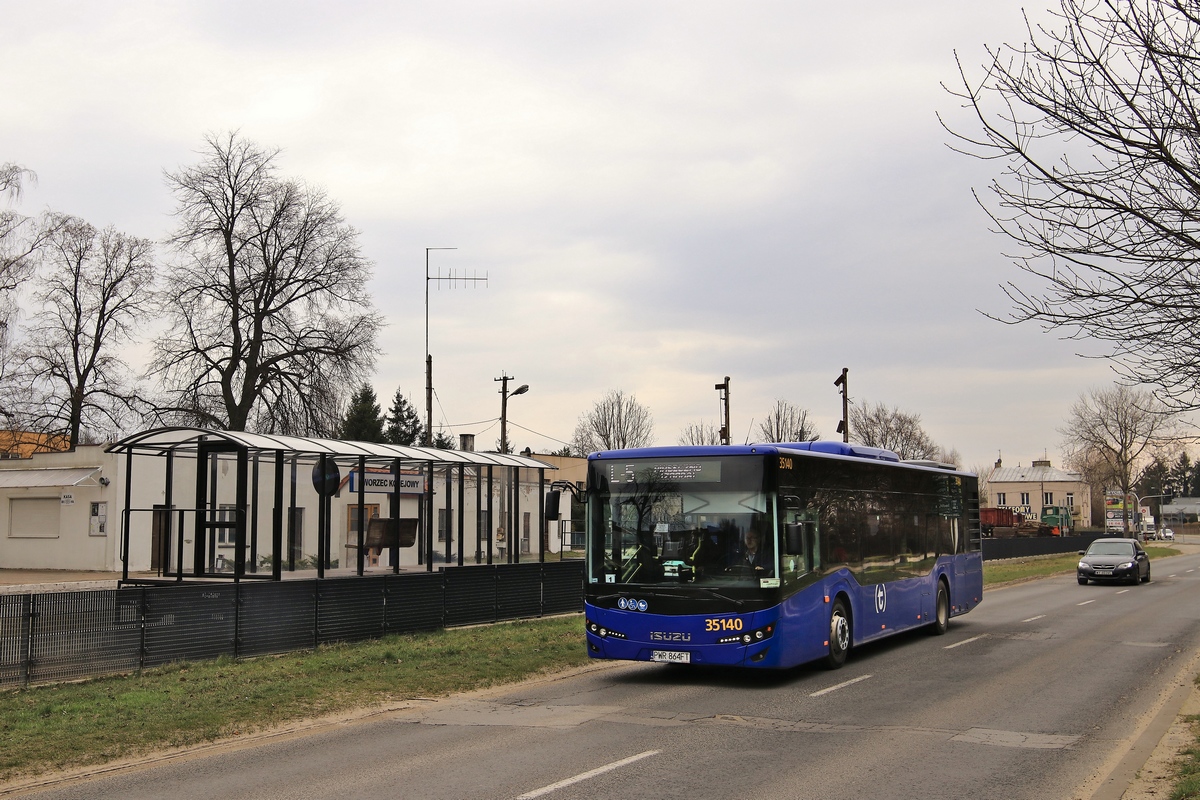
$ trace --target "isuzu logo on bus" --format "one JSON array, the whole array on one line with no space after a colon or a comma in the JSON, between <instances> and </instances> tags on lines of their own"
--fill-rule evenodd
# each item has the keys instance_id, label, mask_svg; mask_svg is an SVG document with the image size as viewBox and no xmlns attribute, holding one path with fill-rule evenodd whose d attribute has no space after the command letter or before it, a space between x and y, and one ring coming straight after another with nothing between
<instances>
[{"instance_id":1,"label":"isuzu logo on bus","mask_svg":"<svg viewBox=\"0 0 1200 800\"><path fill-rule=\"evenodd\" d=\"M648 638L653 641L691 642L691 634L684 632L671 632L651 631Z\"/></svg>"},{"instance_id":2,"label":"isuzu logo on bus","mask_svg":"<svg viewBox=\"0 0 1200 800\"><path fill-rule=\"evenodd\" d=\"M646 600L621 597L617 602L618 608L624 610L645 612L648 608L648 604Z\"/></svg>"}]
</instances>

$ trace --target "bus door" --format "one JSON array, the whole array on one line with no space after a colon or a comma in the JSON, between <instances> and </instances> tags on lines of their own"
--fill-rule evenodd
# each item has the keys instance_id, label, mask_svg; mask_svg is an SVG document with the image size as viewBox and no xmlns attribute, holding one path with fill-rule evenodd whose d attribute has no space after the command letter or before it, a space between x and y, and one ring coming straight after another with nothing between
<instances>
[{"instance_id":1,"label":"bus door","mask_svg":"<svg viewBox=\"0 0 1200 800\"><path fill-rule=\"evenodd\" d=\"M821 560L818 517L816 511L796 508L789 508L785 506L783 524L783 541L780 549L781 555L783 583L784 587L796 585L803 577L818 573L821 566Z\"/></svg>"}]
</instances>

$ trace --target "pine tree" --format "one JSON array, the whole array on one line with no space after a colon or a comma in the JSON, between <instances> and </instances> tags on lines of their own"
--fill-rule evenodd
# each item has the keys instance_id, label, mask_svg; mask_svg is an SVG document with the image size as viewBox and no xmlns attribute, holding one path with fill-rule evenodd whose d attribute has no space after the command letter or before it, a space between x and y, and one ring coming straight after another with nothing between
<instances>
[{"instance_id":1,"label":"pine tree","mask_svg":"<svg viewBox=\"0 0 1200 800\"><path fill-rule=\"evenodd\" d=\"M1186 496L1191 487L1194 469L1187 452L1185 451L1180 454L1178 461L1172 468L1170 476L1169 487L1163 489L1179 496Z\"/></svg>"},{"instance_id":2,"label":"pine tree","mask_svg":"<svg viewBox=\"0 0 1200 800\"><path fill-rule=\"evenodd\" d=\"M386 419L385 441L391 444L409 446L419 445L423 437L423 427L419 415L398 387L395 394Z\"/></svg>"},{"instance_id":3,"label":"pine tree","mask_svg":"<svg viewBox=\"0 0 1200 800\"><path fill-rule=\"evenodd\" d=\"M456 443L453 436L439 429L435 435L432 443L435 448L452 450L456 449Z\"/></svg>"},{"instance_id":4,"label":"pine tree","mask_svg":"<svg viewBox=\"0 0 1200 800\"><path fill-rule=\"evenodd\" d=\"M385 421L374 390L365 383L353 396L341 425L340 438L344 440L381 443L385 441L384 432Z\"/></svg>"}]
</instances>

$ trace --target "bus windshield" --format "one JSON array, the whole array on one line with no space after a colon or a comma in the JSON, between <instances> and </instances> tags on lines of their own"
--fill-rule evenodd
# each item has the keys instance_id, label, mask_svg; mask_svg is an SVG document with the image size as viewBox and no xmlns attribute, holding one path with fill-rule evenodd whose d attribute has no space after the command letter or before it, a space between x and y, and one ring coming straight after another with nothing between
<instances>
[{"instance_id":1,"label":"bus windshield","mask_svg":"<svg viewBox=\"0 0 1200 800\"><path fill-rule=\"evenodd\" d=\"M690 584L756 587L768 585L779 576L771 498L764 490L763 459L701 457L683 460L630 459L592 461L592 485L596 490L587 532L591 539L589 571L593 584Z\"/></svg>"}]
</instances>

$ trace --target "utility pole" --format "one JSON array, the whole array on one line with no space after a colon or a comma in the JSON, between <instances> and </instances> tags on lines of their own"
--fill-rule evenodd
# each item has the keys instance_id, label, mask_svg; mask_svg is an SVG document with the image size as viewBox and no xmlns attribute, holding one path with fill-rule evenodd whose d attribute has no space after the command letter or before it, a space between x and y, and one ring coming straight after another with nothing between
<instances>
[{"instance_id":1,"label":"utility pole","mask_svg":"<svg viewBox=\"0 0 1200 800\"><path fill-rule=\"evenodd\" d=\"M844 443L849 443L848 407L849 403L848 388L848 369L844 367L841 374L834 382L835 386L839 387L842 398L842 417L837 427L837 432L842 434Z\"/></svg>"},{"instance_id":2,"label":"utility pole","mask_svg":"<svg viewBox=\"0 0 1200 800\"><path fill-rule=\"evenodd\" d=\"M429 254L431 250L456 250L456 247L426 247L425 252L425 359L426 383L426 412L425 429L423 439L424 446L428 447L432 445L432 404L433 400L432 357L429 351L429 287L431 282L447 282L452 287L460 282L465 284L478 282L487 283L488 279L486 273L484 277L458 275L451 271L450 275L442 277L440 267L437 277L431 277L429 271Z\"/></svg>"},{"instance_id":3,"label":"utility pole","mask_svg":"<svg viewBox=\"0 0 1200 800\"><path fill-rule=\"evenodd\" d=\"M715 385L715 389L722 393L723 409L723 424L719 432L722 444L727 445L731 445L730 403L729 391L730 385L730 376L725 376L724 382Z\"/></svg>"},{"instance_id":4,"label":"utility pole","mask_svg":"<svg viewBox=\"0 0 1200 800\"><path fill-rule=\"evenodd\" d=\"M509 449L507 434L507 401L510 394L507 389L508 381L513 380L512 376L508 376L502 370L502 377L493 379L496 382L502 382L502 387L500 391L502 396L501 417L500 416L501 428L500 453L508 453ZM511 396L523 394L529 390L528 384L523 384L511 392Z\"/></svg>"}]
</instances>

